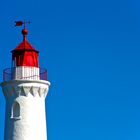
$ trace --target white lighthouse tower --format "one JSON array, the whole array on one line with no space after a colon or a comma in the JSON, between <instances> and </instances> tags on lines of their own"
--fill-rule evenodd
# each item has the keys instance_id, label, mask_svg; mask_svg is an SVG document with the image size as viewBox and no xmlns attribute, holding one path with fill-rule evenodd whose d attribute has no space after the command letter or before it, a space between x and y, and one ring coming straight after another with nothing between
<instances>
[{"instance_id":1,"label":"white lighthouse tower","mask_svg":"<svg viewBox=\"0 0 140 140\"><path fill-rule=\"evenodd\" d=\"M47 140L46 122L45 109L45 98L48 92L49 87L50 83L47 79L47 72L45 69L41 69L39 66L38 59L38 54L39 52L27 41L26 36L28 32L26 28L24 27L22 31L23 36L23 40L15 49L11 51L12 53L12 67L3 71L3 81L1 84L2 88L6 101L5 125L5 131L4 140Z\"/></svg>"}]
</instances>

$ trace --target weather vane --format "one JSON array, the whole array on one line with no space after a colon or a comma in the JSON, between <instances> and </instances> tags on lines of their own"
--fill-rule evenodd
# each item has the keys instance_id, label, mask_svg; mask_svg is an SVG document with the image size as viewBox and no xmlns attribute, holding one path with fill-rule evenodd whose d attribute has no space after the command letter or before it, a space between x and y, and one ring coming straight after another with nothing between
<instances>
[{"instance_id":1,"label":"weather vane","mask_svg":"<svg viewBox=\"0 0 140 140\"><path fill-rule=\"evenodd\" d=\"M25 30L26 27L26 24L30 24L32 22L28 21L29 22L25 21L15 21L15 26L22 26L23 25Z\"/></svg>"}]
</instances>

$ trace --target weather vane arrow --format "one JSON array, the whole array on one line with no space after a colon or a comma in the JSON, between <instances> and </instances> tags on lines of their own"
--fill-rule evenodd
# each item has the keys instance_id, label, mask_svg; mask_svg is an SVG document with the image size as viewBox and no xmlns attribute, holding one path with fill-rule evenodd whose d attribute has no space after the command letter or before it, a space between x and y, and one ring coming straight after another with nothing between
<instances>
[{"instance_id":1,"label":"weather vane arrow","mask_svg":"<svg viewBox=\"0 0 140 140\"><path fill-rule=\"evenodd\" d=\"M18 20L20 21L15 21L15 26L20 26L24 25L24 29L26 26L26 24L30 24L31 22L30 21L26 22L28 21L24 21Z\"/></svg>"}]
</instances>

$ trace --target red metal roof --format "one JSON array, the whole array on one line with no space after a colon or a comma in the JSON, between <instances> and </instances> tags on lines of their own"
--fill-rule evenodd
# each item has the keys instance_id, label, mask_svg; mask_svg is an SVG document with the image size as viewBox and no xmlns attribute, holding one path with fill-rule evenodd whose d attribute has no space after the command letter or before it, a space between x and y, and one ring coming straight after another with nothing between
<instances>
[{"instance_id":1,"label":"red metal roof","mask_svg":"<svg viewBox=\"0 0 140 140\"><path fill-rule=\"evenodd\" d=\"M16 51L17 50L31 50L38 51L33 47L32 46L27 40L23 40L14 50Z\"/></svg>"},{"instance_id":2,"label":"red metal roof","mask_svg":"<svg viewBox=\"0 0 140 140\"><path fill-rule=\"evenodd\" d=\"M26 37L27 33L28 35L28 30L27 29L23 29L22 31L23 37L23 41L13 50L11 51L14 52L12 51L24 50L22 51L27 50L39 52L33 47L32 46L27 40Z\"/></svg>"}]
</instances>

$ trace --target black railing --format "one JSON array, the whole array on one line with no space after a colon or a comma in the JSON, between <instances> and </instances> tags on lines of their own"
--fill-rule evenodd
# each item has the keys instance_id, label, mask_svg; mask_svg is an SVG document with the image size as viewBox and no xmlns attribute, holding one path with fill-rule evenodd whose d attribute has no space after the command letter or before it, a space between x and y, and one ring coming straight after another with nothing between
<instances>
[{"instance_id":1,"label":"black railing","mask_svg":"<svg viewBox=\"0 0 140 140\"><path fill-rule=\"evenodd\" d=\"M12 67L14 68L7 68L3 70L3 81L15 80L20 79L37 79L35 78L42 80L47 80L47 70L43 68L39 68L39 74L37 75L38 74L33 74L32 76L32 74L28 76L24 76L19 78L16 77L16 75L20 75L21 71L15 72L16 71L16 67Z\"/></svg>"}]
</instances>

